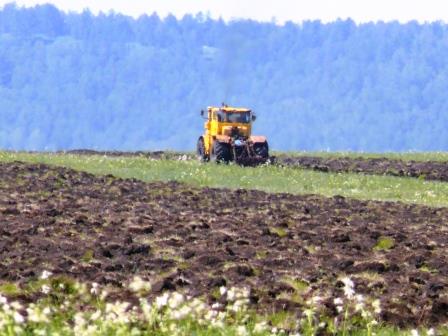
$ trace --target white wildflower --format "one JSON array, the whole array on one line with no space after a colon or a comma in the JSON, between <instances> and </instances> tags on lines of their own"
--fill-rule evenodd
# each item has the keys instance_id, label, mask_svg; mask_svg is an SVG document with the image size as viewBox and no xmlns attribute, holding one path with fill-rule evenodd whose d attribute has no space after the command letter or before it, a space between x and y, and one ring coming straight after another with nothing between
<instances>
[{"instance_id":1,"label":"white wildflower","mask_svg":"<svg viewBox=\"0 0 448 336\"><path fill-rule=\"evenodd\" d=\"M355 293L354 288L354 284L352 280L350 278L346 277L341 280L344 284L344 288L343 288L345 296L350 299L352 299Z\"/></svg>"},{"instance_id":2,"label":"white wildflower","mask_svg":"<svg viewBox=\"0 0 448 336\"><path fill-rule=\"evenodd\" d=\"M340 280L344 283L345 286L352 288L354 287L354 283L353 282L349 277L346 277Z\"/></svg>"},{"instance_id":3,"label":"white wildflower","mask_svg":"<svg viewBox=\"0 0 448 336\"><path fill-rule=\"evenodd\" d=\"M189 315L191 311L190 307L184 306L182 308L178 310L174 310L171 314L172 318L175 320L179 320L183 319Z\"/></svg>"},{"instance_id":4,"label":"white wildflower","mask_svg":"<svg viewBox=\"0 0 448 336\"><path fill-rule=\"evenodd\" d=\"M134 327L131 330L131 331L130 335L133 336L138 336L142 334L140 330L138 328Z\"/></svg>"},{"instance_id":5,"label":"white wildflower","mask_svg":"<svg viewBox=\"0 0 448 336\"><path fill-rule=\"evenodd\" d=\"M267 323L264 320L263 322L259 322L255 324L253 331L255 333L262 333L266 331L268 327Z\"/></svg>"},{"instance_id":6,"label":"white wildflower","mask_svg":"<svg viewBox=\"0 0 448 336\"><path fill-rule=\"evenodd\" d=\"M208 309L208 307L205 303L200 300L196 298L190 302L190 306L194 311L194 313L198 316L202 315L203 312Z\"/></svg>"},{"instance_id":7,"label":"white wildflower","mask_svg":"<svg viewBox=\"0 0 448 336\"><path fill-rule=\"evenodd\" d=\"M372 303L372 307L374 308L374 311L376 314L380 314L381 312L381 308L380 301L379 299L375 299Z\"/></svg>"},{"instance_id":8,"label":"white wildflower","mask_svg":"<svg viewBox=\"0 0 448 336\"><path fill-rule=\"evenodd\" d=\"M414 329L412 329L410 333L411 335L412 336L419 336L419 334L418 330Z\"/></svg>"},{"instance_id":9,"label":"white wildflower","mask_svg":"<svg viewBox=\"0 0 448 336\"><path fill-rule=\"evenodd\" d=\"M168 304L171 309L174 309L180 306L184 301L184 297L182 294L175 292L171 295L171 296L168 301Z\"/></svg>"},{"instance_id":10,"label":"white wildflower","mask_svg":"<svg viewBox=\"0 0 448 336\"><path fill-rule=\"evenodd\" d=\"M23 307L21 303L17 301L12 301L14 302L10 302L12 303L10 304L12 308L16 309L14 310L19 310L23 309Z\"/></svg>"},{"instance_id":11,"label":"white wildflower","mask_svg":"<svg viewBox=\"0 0 448 336\"><path fill-rule=\"evenodd\" d=\"M45 323L49 322L48 317L40 309L40 308L35 306L35 304L30 304L28 308L26 310L28 318L29 321L37 323Z\"/></svg>"},{"instance_id":12,"label":"white wildflower","mask_svg":"<svg viewBox=\"0 0 448 336\"><path fill-rule=\"evenodd\" d=\"M93 295L98 295L99 291L99 287L98 283L94 282L91 285L90 293Z\"/></svg>"},{"instance_id":13,"label":"white wildflower","mask_svg":"<svg viewBox=\"0 0 448 336\"><path fill-rule=\"evenodd\" d=\"M13 314L13 318L15 322L15 323L20 324L21 324L25 321L24 317L18 312L16 310Z\"/></svg>"},{"instance_id":14,"label":"white wildflower","mask_svg":"<svg viewBox=\"0 0 448 336\"><path fill-rule=\"evenodd\" d=\"M0 296L0 304L2 305L7 304L8 301L7 298L1 295Z\"/></svg>"},{"instance_id":15,"label":"white wildflower","mask_svg":"<svg viewBox=\"0 0 448 336\"><path fill-rule=\"evenodd\" d=\"M215 310L219 309L220 307L221 309L221 304L217 302L213 304L212 304L211 308Z\"/></svg>"},{"instance_id":16,"label":"white wildflower","mask_svg":"<svg viewBox=\"0 0 448 336\"><path fill-rule=\"evenodd\" d=\"M85 319L84 318L83 314L81 312L77 312L74 317L75 326L78 328L83 328L86 324L87 323Z\"/></svg>"},{"instance_id":17,"label":"white wildflower","mask_svg":"<svg viewBox=\"0 0 448 336\"><path fill-rule=\"evenodd\" d=\"M236 297L239 299L249 298L250 294L250 290L247 288L244 288L240 289L240 290L236 292Z\"/></svg>"},{"instance_id":18,"label":"white wildflower","mask_svg":"<svg viewBox=\"0 0 448 336\"><path fill-rule=\"evenodd\" d=\"M306 309L305 309L303 313L304 313L304 315L308 318L312 318L314 316L314 312L313 309L308 309L310 308Z\"/></svg>"},{"instance_id":19,"label":"white wildflower","mask_svg":"<svg viewBox=\"0 0 448 336\"><path fill-rule=\"evenodd\" d=\"M101 316L102 314L100 310L96 310L95 313L92 314L90 319L93 321L94 321L98 320Z\"/></svg>"},{"instance_id":20,"label":"white wildflower","mask_svg":"<svg viewBox=\"0 0 448 336\"><path fill-rule=\"evenodd\" d=\"M235 288L232 287L232 288L228 290L227 295L227 299L230 301L234 301L236 297Z\"/></svg>"},{"instance_id":21,"label":"white wildflower","mask_svg":"<svg viewBox=\"0 0 448 336\"><path fill-rule=\"evenodd\" d=\"M218 312L214 310L210 310L205 314L204 318L205 320L210 321L214 320L218 313L216 313Z\"/></svg>"},{"instance_id":22,"label":"white wildflower","mask_svg":"<svg viewBox=\"0 0 448 336\"><path fill-rule=\"evenodd\" d=\"M13 328L13 331L15 335L22 335L24 330L19 326L15 325Z\"/></svg>"},{"instance_id":23,"label":"white wildflower","mask_svg":"<svg viewBox=\"0 0 448 336\"><path fill-rule=\"evenodd\" d=\"M43 294L49 294L51 289L48 285L44 284L43 286L42 284L41 290Z\"/></svg>"},{"instance_id":24,"label":"white wildflower","mask_svg":"<svg viewBox=\"0 0 448 336\"><path fill-rule=\"evenodd\" d=\"M355 292L354 292L353 288L348 287L344 287L344 293L347 298L351 299L353 296Z\"/></svg>"},{"instance_id":25,"label":"white wildflower","mask_svg":"<svg viewBox=\"0 0 448 336\"><path fill-rule=\"evenodd\" d=\"M245 326L238 326L236 330L236 334L239 336L247 336L248 334L248 332Z\"/></svg>"},{"instance_id":26,"label":"white wildflower","mask_svg":"<svg viewBox=\"0 0 448 336\"><path fill-rule=\"evenodd\" d=\"M151 285L149 282L145 281L140 277L139 276L135 276L129 286L129 287L132 291L137 293L140 292L147 292L151 290Z\"/></svg>"},{"instance_id":27,"label":"white wildflower","mask_svg":"<svg viewBox=\"0 0 448 336\"><path fill-rule=\"evenodd\" d=\"M159 309L166 306L168 302L169 296L169 294L168 293L164 293L163 295L157 297L155 301L155 304L158 309Z\"/></svg>"},{"instance_id":28,"label":"white wildflower","mask_svg":"<svg viewBox=\"0 0 448 336\"><path fill-rule=\"evenodd\" d=\"M225 326L223 321L221 320L213 320L212 319L211 324L213 327L223 329Z\"/></svg>"},{"instance_id":29,"label":"white wildflower","mask_svg":"<svg viewBox=\"0 0 448 336\"><path fill-rule=\"evenodd\" d=\"M227 288L223 286L221 286L219 290L220 290L220 295L223 296L227 293Z\"/></svg>"},{"instance_id":30,"label":"white wildflower","mask_svg":"<svg viewBox=\"0 0 448 336\"><path fill-rule=\"evenodd\" d=\"M322 297L318 296L313 296L310 300L306 301L309 303L307 304L313 305L317 305L322 302Z\"/></svg>"},{"instance_id":31,"label":"white wildflower","mask_svg":"<svg viewBox=\"0 0 448 336\"><path fill-rule=\"evenodd\" d=\"M427 335L428 336L433 336L435 335L435 331L434 328L430 328L429 330L428 328Z\"/></svg>"},{"instance_id":32,"label":"white wildflower","mask_svg":"<svg viewBox=\"0 0 448 336\"><path fill-rule=\"evenodd\" d=\"M343 305L343 301L342 299L338 297L339 298L335 298L333 301L335 305Z\"/></svg>"},{"instance_id":33,"label":"white wildflower","mask_svg":"<svg viewBox=\"0 0 448 336\"><path fill-rule=\"evenodd\" d=\"M98 334L98 330L99 331L97 326L93 324L92 324L88 326L87 327L85 333L85 335L94 335Z\"/></svg>"},{"instance_id":34,"label":"white wildflower","mask_svg":"<svg viewBox=\"0 0 448 336\"><path fill-rule=\"evenodd\" d=\"M107 297L109 293L106 289L103 289L101 292L100 298L101 300L105 300L106 296Z\"/></svg>"},{"instance_id":35,"label":"white wildflower","mask_svg":"<svg viewBox=\"0 0 448 336\"><path fill-rule=\"evenodd\" d=\"M42 273L40 278L44 280L48 279L52 274L52 272L44 270Z\"/></svg>"}]
</instances>

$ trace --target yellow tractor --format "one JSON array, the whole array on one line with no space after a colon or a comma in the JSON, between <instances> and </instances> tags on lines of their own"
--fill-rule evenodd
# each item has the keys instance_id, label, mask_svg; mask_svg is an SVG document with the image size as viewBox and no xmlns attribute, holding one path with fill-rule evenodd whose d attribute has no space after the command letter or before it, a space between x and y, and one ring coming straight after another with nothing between
<instances>
[{"instance_id":1,"label":"yellow tractor","mask_svg":"<svg viewBox=\"0 0 448 336\"><path fill-rule=\"evenodd\" d=\"M207 161L222 162L227 163L232 161L242 165L255 165L269 161L269 149L266 137L251 135L252 127L252 122L256 119L255 115L250 109L231 107L224 104L220 107L208 107L206 112L202 109L201 114L206 120L204 125L205 133L199 137L197 144L197 154L200 161Z\"/></svg>"}]
</instances>

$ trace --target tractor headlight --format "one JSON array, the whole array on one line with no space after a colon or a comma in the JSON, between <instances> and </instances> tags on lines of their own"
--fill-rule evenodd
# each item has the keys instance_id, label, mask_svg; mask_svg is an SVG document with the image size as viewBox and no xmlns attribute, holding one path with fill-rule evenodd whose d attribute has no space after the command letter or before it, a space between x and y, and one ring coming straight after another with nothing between
<instances>
[{"instance_id":1,"label":"tractor headlight","mask_svg":"<svg viewBox=\"0 0 448 336\"><path fill-rule=\"evenodd\" d=\"M237 139L237 141L236 139L234 143L235 145L236 146L243 146L244 144L245 143L241 140Z\"/></svg>"}]
</instances>

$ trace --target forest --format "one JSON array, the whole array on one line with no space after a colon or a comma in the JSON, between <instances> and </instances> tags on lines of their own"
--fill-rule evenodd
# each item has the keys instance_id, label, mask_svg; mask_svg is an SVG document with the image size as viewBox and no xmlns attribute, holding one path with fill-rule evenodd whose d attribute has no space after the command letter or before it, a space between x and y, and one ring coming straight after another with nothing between
<instances>
[{"instance_id":1,"label":"forest","mask_svg":"<svg viewBox=\"0 0 448 336\"><path fill-rule=\"evenodd\" d=\"M253 133L267 135L271 149L284 150L417 151L448 150L448 25L442 22L424 23L375 22L358 24L348 19L325 24L315 20L298 23L287 22L283 25L246 20L225 21L212 19L201 13L178 19L172 15L162 18L155 14L134 18L111 12L94 15L86 9L83 13L64 12L51 5L40 5L28 9L8 4L0 8L0 149L15 150L63 150L77 148L128 150L193 150L204 125L199 111L209 105L227 104L252 108L257 115Z\"/></svg>"}]
</instances>

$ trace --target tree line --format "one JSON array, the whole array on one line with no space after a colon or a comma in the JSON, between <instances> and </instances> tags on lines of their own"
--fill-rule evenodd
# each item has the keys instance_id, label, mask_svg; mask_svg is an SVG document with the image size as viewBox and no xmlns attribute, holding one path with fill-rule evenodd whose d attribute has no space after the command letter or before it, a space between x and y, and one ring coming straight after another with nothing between
<instances>
[{"instance_id":1,"label":"tree line","mask_svg":"<svg viewBox=\"0 0 448 336\"><path fill-rule=\"evenodd\" d=\"M348 150L373 151L448 150L448 135L445 129L448 122L448 26L440 22L426 24L389 22L357 24L350 20L340 20L326 24L316 21L279 25L248 20L231 21L213 20L203 14L187 15L180 19L170 16L162 19L156 14L142 16L136 19L115 13L94 15L88 11L80 13L65 13L50 4L24 8L9 4L0 9L0 149L53 150L79 148L134 150L172 149L177 150L192 150L204 126L198 112L208 105L226 104L250 107L258 114L254 132L268 136L271 148L282 150Z\"/></svg>"}]
</instances>

